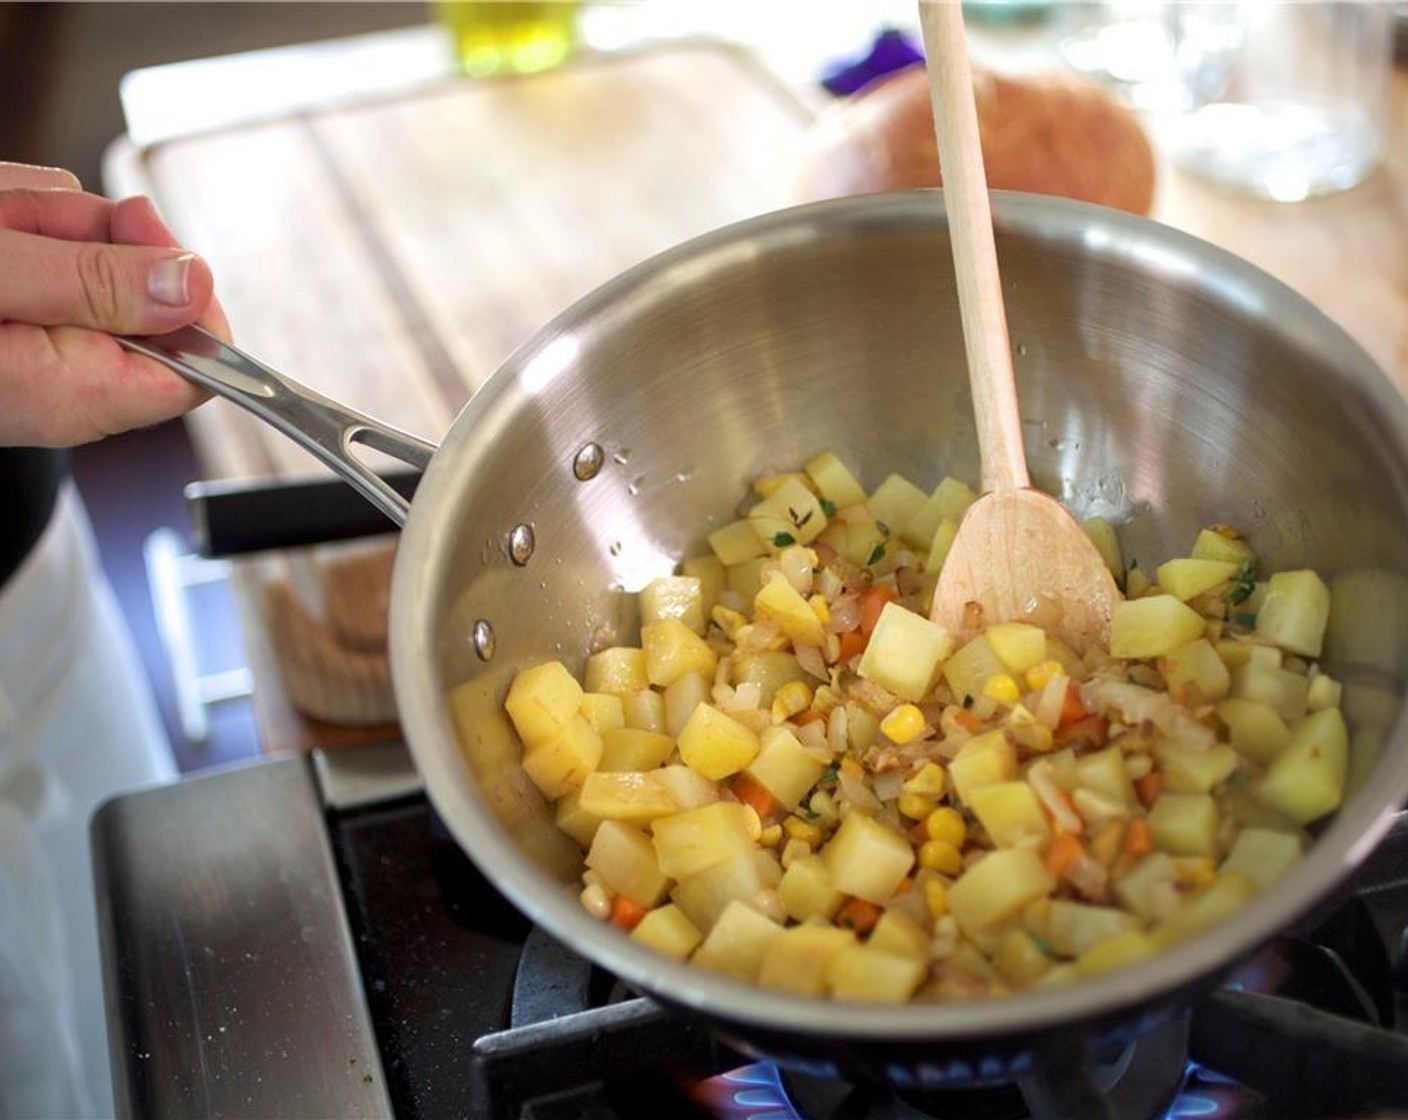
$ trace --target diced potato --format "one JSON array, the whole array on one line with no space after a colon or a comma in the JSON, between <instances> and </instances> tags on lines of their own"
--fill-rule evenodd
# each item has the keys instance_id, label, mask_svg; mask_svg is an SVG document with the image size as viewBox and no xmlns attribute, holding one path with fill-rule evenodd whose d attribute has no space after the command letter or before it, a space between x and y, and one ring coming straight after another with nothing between
<instances>
[{"instance_id":1,"label":"diced potato","mask_svg":"<svg viewBox=\"0 0 1408 1120\"><path fill-rule=\"evenodd\" d=\"M1008 982L1020 987L1024 987L1035 983L1051 969L1053 961L1025 929L1012 928L1005 931L999 939L993 957L997 969Z\"/></svg>"},{"instance_id":2,"label":"diced potato","mask_svg":"<svg viewBox=\"0 0 1408 1120\"><path fill-rule=\"evenodd\" d=\"M829 868L819 855L809 854L794 858L784 872L778 890L788 917L797 922L803 922L813 918L831 919L845 900L845 895L835 887Z\"/></svg>"},{"instance_id":3,"label":"diced potato","mask_svg":"<svg viewBox=\"0 0 1408 1120\"><path fill-rule=\"evenodd\" d=\"M1330 591L1314 570L1305 569L1275 573L1268 579L1266 594L1257 612L1256 632L1286 651L1308 657L1319 657L1322 648L1330 611Z\"/></svg>"},{"instance_id":4,"label":"diced potato","mask_svg":"<svg viewBox=\"0 0 1408 1120\"><path fill-rule=\"evenodd\" d=\"M986 638L993 651L1010 672L1024 675L1030 668L1047 659L1047 642L1045 632L1040 628L1029 624L1017 622L1007 622L989 626L986 630Z\"/></svg>"},{"instance_id":5,"label":"diced potato","mask_svg":"<svg viewBox=\"0 0 1408 1120\"><path fill-rule=\"evenodd\" d=\"M1280 753L1290 741L1290 729L1270 703L1242 698L1229 698L1219 703L1216 708L1218 716L1228 728L1232 748L1248 759L1261 764L1267 764Z\"/></svg>"},{"instance_id":6,"label":"diced potato","mask_svg":"<svg viewBox=\"0 0 1408 1120\"><path fill-rule=\"evenodd\" d=\"M1272 666L1254 659L1232 671L1230 696L1242 699L1260 701L1269 704L1284 721L1293 721L1306 711L1309 682L1305 676L1284 668Z\"/></svg>"},{"instance_id":7,"label":"diced potato","mask_svg":"<svg viewBox=\"0 0 1408 1120\"><path fill-rule=\"evenodd\" d=\"M1325 673L1317 673L1310 678L1307 693L1307 706L1310 711L1317 711L1333 707L1341 707L1343 696L1343 687L1341 683Z\"/></svg>"},{"instance_id":8,"label":"diced potato","mask_svg":"<svg viewBox=\"0 0 1408 1120\"><path fill-rule=\"evenodd\" d=\"M678 618L666 618L641 626L641 639L646 661L646 674L650 685L664 688L687 674L700 673L712 677L718 662L718 655L703 639Z\"/></svg>"},{"instance_id":9,"label":"diced potato","mask_svg":"<svg viewBox=\"0 0 1408 1120\"><path fill-rule=\"evenodd\" d=\"M706 618L704 611L701 581L696 577L680 575L656 578L646 585L639 594L640 617L643 625L671 618L680 620L695 634L704 634Z\"/></svg>"},{"instance_id":10,"label":"diced potato","mask_svg":"<svg viewBox=\"0 0 1408 1120\"><path fill-rule=\"evenodd\" d=\"M779 572L770 577L753 598L757 619L769 621L796 643L815 646L824 644L825 632L820 618L810 604Z\"/></svg>"},{"instance_id":11,"label":"diced potato","mask_svg":"<svg viewBox=\"0 0 1408 1120\"><path fill-rule=\"evenodd\" d=\"M1256 556L1250 545L1240 537L1230 537L1211 529L1203 529L1199 534L1191 551L1191 556L1196 559L1229 562L1234 564L1240 569L1244 564L1256 562Z\"/></svg>"},{"instance_id":12,"label":"diced potato","mask_svg":"<svg viewBox=\"0 0 1408 1120\"><path fill-rule=\"evenodd\" d=\"M727 906L692 957L691 964L748 982L757 981L760 967L770 947L784 932L782 926L743 903L735 901Z\"/></svg>"},{"instance_id":13,"label":"diced potato","mask_svg":"<svg viewBox=\"0 0 1408 1120\"><path fill-rule=\"evenodd\" d=\"M845 818L821 853L836 887L844 893L878 904L891 897L914 863L915 854L907 838L859 812L853 812Z\"/></svg>"},{"instance_id":14,"label":"diced potato","mask_svg":"<svg viewBox=\"0 0 1408 1120\"><path fill-rule=\"evenodd\" d=\"M1159 951L1159 943L1142 931L1131 930L1116 935L1087 949L1075 962L1077 970L1082 976L1094 976L1125 968L1151 956Z\"/></svg>"},{"instance_id":15,"label":"diced potato","mask_svg":"<svg viewBox=\"0 0 1408 1120\"><path fill-rule=\"evenodd\" d=\"M1174 855L1217 856L1217 833L1219 814L1215 801L1209 794L1165 792L1157 798L1149 812L1147 820L1154 845L1160 850Z\"/></svg>"},{"instance_id":16,"label":"diced potato","mask_svg":"<svg viewBox=\"0 0 1408 1120\"><path fill-rule=\"evenodd\" d=\"M608 887L644 908L652 908L664 899L669 883L668 878L659 865L651 840L642 830L624 822L606 820L597 827L585 864L597 873Z\"/></svg>"},{"instance_id":17,"label":"diced potato","mask_svg":"<svg viewBox=\"0 0 1408 1120\"><path fill-rule=\"evenodd\" d=\"M940 522L928 547L927 557L924 563L924 572L935 575L941 571L957 533L958 523L949 519Z\"/></svg>"},{"instance_id":18,"label":"diced potato","mask_svg":"<svg viewBox=\"0 0 1408 1120\"><path fill-rule=\"evenodd\" d=\"M698 928L707 930L713 927L729 904L735 900L759 908L756 903L761 892L777 886L783 874L775 857L766 850L754 848L736 854L723 861L696 873L681 878L671 892L671 898Z\"/></svg>"},{"instance_id":19,"label":"diced potato","mask_svg":"<svg viewBox=\"0 0 1408 1120\"><path fill-rule=\"evenodd\" d=\"M765 556L767 552L767 545L748 519L739 519L707 535L708 542L718 560L727 568L746 561Z\"/></svg>"},{"instance_id":20,"label":"diced potato","mask_svg":"<svg viewBox=\"0 0 1408 1120\"><path fill-rule=\"evenodd\" d=\"M580 714L599 732L625 727L624 707L620 696L607 693L584 693Z\"/></svg>"},{"instance_id":21,"label":"diced potato","mask_svg":"<svg viewBox=\"0 0 1408 1120\"><path fill-rule=\"evenodd\" d=\"M1211 643L1205 638L1198 638L1172 650L1163 659L1161 666L1170 694L1174 699L1188 706L1217 701L1227 696L1231 687L1231 678L1228 668Z\"/></svg>"},{"instance_id":22,"label":"diced potato","mask_svg":"<svg viewBox=\"0 0 1408 1120\"><path fill-rule=\"evenodd\" d=\"M767 727L759 736L760 751L746 768L746 772L772 794L789 812L795 811L802 800L812 789L825 771L825 764L803 746L794 734L784 724Z\"/></svg>"},{"instance_id":23,"label":"diced potato","mask_svg":"<svg viewBox=\"0 0 1408 1120\"><path fill-rule=\"evenodd\" d=\"M1116 745L1081 755L1074 760L1074 780L1077 787L1091 790L1118 804L1132 809L1138 800L1122 749Z\"/></svg>"},{"instance_id":24,"label":"diced potato","mask_svg":"<svg viewBox=\"0 0 1408 1120\"><path fill-rule=\"evenodd\" d=\"M1114 894L1119 903L1146 921L1161 921L1169 917L1180 905L1179 872L1173 860L1167 853L1155 851L1149 854L1114 881Z\"/></svg>"},{"instance_id":25,"label":"diced potato","mask_svg":"<svg viewBox=\"0 0 1408 1120\"><path fill-rule=\"evenodd\" d=\"M683 762L704 776L716 781L729 776L749 765L758 754L760 747L758 736L752 729L710 704L699 704L676 739Z\"/></svg>"},{"instance_id":26,"label":"diced potato","mask_svg":"<svg viewBox=\"0 0 1408 1120\"><path fill-rule=\"evenodd\" d=\"M573 790L557 800L555 808L555 822L558 828L572 838L584 849L589 848L597 828L601 822L601 818L583 810L580 805L581 790Z\"/></svg>"},{"instance_id":27,"label":"diced potato","mask_svg":"<svg viewBox=\"0 0 1408 1120\"><path fill-rule=\"evenodd\" d=\"M1225 870L1218 874L1208 886L1190 896L1164 925L1155 930L1154 939L1161 947L1183 939L1228 919L1248 904L1257 894L1256 886L1239 871Z\"/></svg>"},{"instance_id":28,"label":"diced potato","mask_svg":"<svg viewBox=\"0 0 1408 1120\"><path fill-rule=\"evenodd\" d=\"M672 904L666 904L647 913L630 935L635 940L668 957L682 961L687 959L703 939L703 934L678 907Z\"/></svg>"},{"instance_id":29,"label":"diced potato","mask_svg":"<svg viewBox=\"0 0 1408 1120\"><path fill-rule=\"evenodd\" d=\"M1265 828L1247 827L1242 830L1222 866L1223 871L1235 871L1243 875L1261 891L1267 890L1283 875L1300 861L1303 849L1301 838L1296 834Z\"/></svg>"},{"instance_id":30,"label":"diced potato","mask_svg":"<svg viewBox=\"0 0 1408 1120\"><path fill-rule=\"evenodd\" d=\"M787 483L792 482L798 483L813 493L818 493L807 474L803 471L793 471L777 474L773 474L760 476L753 481L752 486L755 493L761 498L768 498L774 494Z\"/></svg>"},{"instance_id":31,"label":"diced potato","mask_svg":"<svg viewBox=\"0 0 1408 1120\"><path fill-rule=\"evenodd\" d=\"M1097 549L1111 574L1118 580L1125 576L1125 566L1122 547L1115 529L1104 517L1095 516L1080 520L1079 525Z\"/></svg>"},{"instance_id":32,"label":"diced potato","mask_svg":"<svg viewBox=\"0 0 1408 1120\"><path fill-rule=\"evenodd\" d=\"M647 771L661 766L675 751L675 740L669 735L637 728L620 727L601 732L602 750L597 769L608 772Z\"/></svg>"},{"instance_id":33,"label":"diced potato","mask_svg":"<svg viewBox=\"0 0 1408 1120\"><path fill-rule=\"evenodd\" d=\"M965 484L950 477L945 477L930 495L923 506L906 522L900 526L900 533L907 542L917 549L929 549L941 524L946 521L956 525L968 508L976 499L976 494Z\"/></svg>"},{"instance_id":34,"label":"diced potato","mask_svg":"<svg viewBox=\"0 0 1408 1120\"><path fill-rule=\"evenodd\" d=\"M709 617L718 600L720 594L727 586L726 568L716 555L711 554L687 558L681 565L681 575L699 580L701 613L706 621Z\"/></svg>"},{"instance_id":35,"label":"diced potato","mask_svg":"<svg viewBox=\"0 0 1408 1120\"><path fill-rule=\"evenodd\" d=\"M864 503L867 497L865 491L852 473L833 451L825 451L810 459L805 465L805 470L821 495L833 504L838 510Z\"/></svg>"},{"instance_id":36,"label":"diced potato","mask_svg":"<svg viewBox=\"0 0 1408 1120\"><path fill-rule=\"evenodd\" d=\"M1194 610L1172 595L1155 595L1138 599L1117 601L1112 610L1109 654L1118 659L1138 659L1164 656L1179 646L1202 636L1206 627L1205 620Z\"/></svg>"},{"instance_id":37,"label":"diced potato","mask_svg":"<svg viewBox=\"0 0 1408 1120\"><path fill-rule=\"evenodd\" d=\"M597 766L602 749L602 736L581 716L573 714L562 726L558 735L552 739L539 741L525 749L522 763L524 771L548 800L556 800L572 790L580 788L587 777Z\"/></svg>"},{"instance_id":38,"label":"diced potato","mask_svg":"<svg viewBox=\"0 0 1408 1120\"><path fill-rule=\"evenodd\" d=\"M1160 565L1156 572L1156 582L1161 589L1184 603L1222 584L1229 582L1238 575L1239 565L1230 561L1190 558L1177 558Z\"/></svg>"},{"instance_id":39,"label":"diced potato","mask_svg":"<svg viewBox=\"0 0 1408 1120\"><path fill-rule=\"evenodd\" d=\"M919 701L932 689L953 646L952 636L944 627L893 602L885 604L857 668L857 673L907 700Z\"/></svg>"},{"instance_id":40,"label":"diced potato","mask_svg":"<svg viewBox=\"0 0 1408 1120\"><path fill-rule=\"evenodd\" d=\"M621 694L626 727L665 734L667 729L663 694L646 687L638 690Z\"/></svg>"},{"instance_id":41,"label":"diced potato","mask_svg":"<svg viewBox=\"0 0 1408 1120\"><path fill-rule=\"evenodd\" d=\"M583 688L560 661L549 661L520 671L511 683L505 702L505 707L518 734L526 746L558 738L568 720L579 715L583 702Z\"/></svg>"},{"instance_id":42,"label":"diced potato","mask_svg":"<svg viewBox=\"0 0 1408 1120\"><path fill-rule=\"evenodd\" d=\"M779 687L791 681L806 679L806 673L801 669L794 652L767 650L763 651L749 650L733 654L732 660L731 684L755 683L760 686L760 705L765 708L770 707Z\"/></svg>"},{"instance_id":43,"label":"diced potato","mask_svg":"<svg viewBox=\"0 0 1408 1120\"><path fill-rule=\"evenodd\" d=\"M1064 957L1076 958L1094 946L1117 935L1141 928L1140 918L1117 908L1089 904L1062 899L1052 899L1049 906L1045 908L1044 920L1035 932L1044 938L1055 952Z\"/></svg>"},{"instance_id":44,"label":"diced potato","mask_svg":"<svg viewBox=\"0 0 1408 1120\"><path fill-rule=\"evenodd\" d=\"M969 937L978 936L1011 917L1032 902L1050 894L1056 883L1045 867L1039 855L1030 850L1013 848L994 851L971 865L948 890L948 908L963 932Z\"/></svg>"},{"instance_id":45,"label":"diced potato","mask_svg":"<svg viewBox=\"0 0 1408 1120\"><path fill-rule=\"evenodd\" d=\"M963 745L948 767L949 779L961 803L968 804L974 791L985 786L1013 780L1017 774L1016 750L1001 728L975 736Z\"/></svg>"},{"instance_id":46,"label":"diced potato","mask_svg":"<svg viewBox=\"0 0 1408 1120\"><path fill-rule=\"evenodd\" d=\"M891 907L882 914L865 943L873 947L895 955L907 956L927 962L931 939L931 930L903 910Z\"/></svg>"},{"instance_id":47,"label":"diced potato","mask_svg":"<svg viewBox=\"0 0 1408 1120\"><path fill-rule=\"evenodd\" d=\"M981 696L988 681L994 676L1008 672L1006 665L993 649L985 635L979 635L954 652L943 665L943 675L955 695L961 700L967 697L977 698Z\"/></svg>"},{"instance_id":48,"label":"diced potato","mask_svg":"<svg viewBox=\"0 0 1408 1120\"><path fill-rule=\"evenodd\" d=\"M668 765L657 770L660 780L670 792L681 811L713 804L721 800L718 786L686 765Z\"/></svg>"},{"instance_id":49,"label":"diced potato","mask_svg":"<svg viewBox=\"0 0 1408 1120\"><path fill-rule=\"evenodd\" d=\"M604 773L599 771L587 775L580 791L579 805L581 809L604 820L620 820L644 824L659 817L679 812L680 808L667 784L662 780L658 771L632 771Z\"/></svg>"},{"instance_id":50,"label":"diced potato","mask_svg":"<svg viewBox=\"0 0 1408 1120\"><path fill-rule=\"evenodd\" d=\"M1040 847L1050 839L1051 831L1047 818L1033 789L1025 781L1009 781L989 784L970 790L966 800L995 845L1000 848L1023 846Z\"/></svg>"},{"instance_id":51,"label":"diced potato","mask_svg":"<svg viewBox=\"0 0 1408 1120\"><path fill-rule=\"evenodd\" d=\"M845 560L858 566L865 566L878 559L877 552L883 553L888 537L864 507L854 507L856 512L834 520L817 540L833 546Z\"/></svg>"},{"instance_id":52,"label":"diced potato","mask_svg":"<svg viewBox=\"0 0 1408 1120\"><path fill-rule=\"evenodd\" d=\"M643 649L631 647L610 647L588 657L584 678L584 686L587 692L602 692L621 696L646 689L650 684L647 673L645 653Z\"/></svg>"},{"instance_id":53,"label":"diced potato","mask_svg":"<svg viewBox=\"0 0 1408 1120\"><path fill-rule=\"evenodd\" d=\"M868 504L871 512L878 521L888 527L892 535L899 535L902 527L909 523L924 507L929 497L924 491L900 474L891 473L869 497Z\"/></svg>"},{"instance_id":54,"label":"diced potato","mask_svg":"<svg viewBox=\"0 0 1408 1120\"><path fill-rule=\"evenodd\" d=\"M771 560L767 557L759 557L728 566L726 570L726 582L728 590L748 600L754 599L763 586L763 572Z\"/></svg>"},{"instance_id":55,"label":"diced potato","mask_svg":"<svg viewBox=\"0 0 1408 1120\"><path fill-rule=\"evenodd\" d=\"M899 1005L907 1002L919 986L926 973L925 963L911 956L894 954L872 944L849 943L841 946L830 959L827 975L828 987L836 999Z\"/></svg>"},{"instance_id":56,"label":"diced potato","mask_svg":"<svg viewBox=\"0 0 1408 1120\"><path fill-rule=\"evenodd\" d=\"M818 997L826 994L829 980L829 967L832 959L842 948L856 943L853 933L833 926L801 925L788 928L768 942L756 978L762 987L803 995Z\"/></svg>"},{"instance_id":57,"label":"diced potato","mask_svg":"<svg viewBox=\"0 0 1408 1120\"><path fill-rule=\"evenodd\" d=\"M1233 748L1224 744L1215 744L1207 747L1191 746L1172 741L1162 741L1155 745L1154 752L1164 779L1164 788L1173 792L1186 793L1208 793L1221 783L1238 767L1239 755Z\"/></svg>"},{"instance_id":58,"label":"diced potato","mask_svg":"<svg viewBox=\"0 0 1408 1120\"><path fill-rule=\"evenodd\" d=\"M1310 714L1292 728L1290 742L1272 762L1257 789L1258 796L1299 824L1306 824L1318 819L1338 807L1343 797L1347 764L1348 734L1340 710L1331 708Z\"/></svg>"},{"instance_id":59,"label":"diced potato","mask_svg":"<svg viewBox=\"0 0 1408 1120\"><path fill-rule=\"evenodd\" d=\"M662 694L666 732L672 736L678 736L699 704L708 702L712 694L712 677L700 672L684 674L665 687Z\"/></svg>"},{"instance_id":60,"label":"diced potato","mask_svg":"<svg viewBox=\"0 0 1408 1120\"><path fill-rule=\"evenodd\" d=\"M815 493L797 478L788 478L772 494L749 510L747 519L762 540L777 550L798 543L806 544L816 539L826 527L828 520Z\"/></svg>"},{"instance_id":61,"label":"diced potato","mask_svg":"<svg viewBox=\"0 0 1408 1120\"><path fill-rule=\"evenodd\" d=\"M756 814L742 803L720 801L656 820L652 826L654 850L661 870L666 876L677 880L704 870L739 853L752 851L759 823Z\"/></svg>"}]
</instances>

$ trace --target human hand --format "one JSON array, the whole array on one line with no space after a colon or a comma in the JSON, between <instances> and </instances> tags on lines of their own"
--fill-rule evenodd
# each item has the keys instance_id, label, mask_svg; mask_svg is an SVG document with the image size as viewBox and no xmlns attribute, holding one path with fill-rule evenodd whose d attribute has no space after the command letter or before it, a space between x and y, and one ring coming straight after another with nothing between
<instances>
[{"instance_id":1,"label":"human hand","mask_svg":"<svg viewBox=\"0 0 1408 1120\"><path fill-rule=\"evenodd\" d=\"M146 198L130 198L115 202L82 191L76 178L66 171L0 162L0 445L72 446L178 416L204 400L207 394L151 360L122 349L111 335L163 333L197 321L228 340L229 326L213 292L213 277L205 261L181 248Z\"/></svg>"}]
</instances>

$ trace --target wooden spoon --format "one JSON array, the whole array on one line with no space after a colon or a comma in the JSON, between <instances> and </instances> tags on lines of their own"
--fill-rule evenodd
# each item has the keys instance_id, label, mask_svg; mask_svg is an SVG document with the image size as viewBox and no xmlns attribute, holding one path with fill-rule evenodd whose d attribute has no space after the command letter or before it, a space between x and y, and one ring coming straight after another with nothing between
<instances>
[{"instance_id":1,"label":"wooden spoon","mask_svg":"<svg viewBox=\"0 0 1408 1120\"><path fill-rule=\"evenodd\" d=\"M920 9L980 453L982 493L963 518L939 578L930 617L955 633L972 633L999 621L1023 621L1038 625L1082 654L1096 644L1107 648L1111 613L1119 592L1099 552L1072 516L1055 499L1031 488L1025 456L962 11L958 0L920 0Z\"/></svg>"}]
</instances>

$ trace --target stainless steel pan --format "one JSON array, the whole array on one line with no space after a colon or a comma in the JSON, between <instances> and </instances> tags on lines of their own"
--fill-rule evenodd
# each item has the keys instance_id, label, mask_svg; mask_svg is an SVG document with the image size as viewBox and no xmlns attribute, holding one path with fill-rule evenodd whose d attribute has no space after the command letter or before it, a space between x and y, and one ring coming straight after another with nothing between
<instances>
[{"instance_id":1,"label":"stainless steel pan","mask_svg":"<svg viewBox=\"0 0 1408 1120\"><path fill-rule=\"evenodd\" d=\"M833 1007L744 986L655 956L585 913L576 900L580 859L518 767L519 749L499 705L515 670L545 656L580 664L592 643L632 637L633 591L703 545L704 533L731 517L751 478L832 447L872 486L893 469L930 485L946 473L975 479L978 468L941 193L921 192L825 203L777 213L709 234L632 269L561 314L504 365L461 413L438 451L312 396L194 332L131 342L291 431L405 525L395 569L390 628L395 691L406 735L435 805L459 841L496 885L535 922L646 993L709 1019L724 1036L760 1052L909 1085L1005 1078L1140 1029L1214 983L1266 941L1329 900L1408 796L1408 735L1401 716L1408 620L1386 599L1369 665L1355 640L1330 651L1329 671L1342 674L1359 725L1348 801L1293 873L1226 924L1132 969L1064 989L958 1006ZM1271 569L1307 565L1331 576L1369 568L1391 581L1408 576L1408 406L1364 351L1306 301L1241 260L1150 220L1046 197L997 194L994 217L1033 477L1076 509L1125 521L1126 552L1147 566L1188 547L1199 527L1220 520L1243 527ZM410 508L347 453L358 441L429 467ZM473 681L473 716L456 729L444 695Z\"/></svg>"}]
</instances>

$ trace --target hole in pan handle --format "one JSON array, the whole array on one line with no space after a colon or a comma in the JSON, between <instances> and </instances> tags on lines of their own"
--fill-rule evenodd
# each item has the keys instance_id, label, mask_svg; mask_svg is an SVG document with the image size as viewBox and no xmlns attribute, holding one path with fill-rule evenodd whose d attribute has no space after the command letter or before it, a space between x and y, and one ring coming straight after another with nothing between
<instances>
[{"instance_id":1,"label":"hole in pan handle","mask_svg":"<svg viewBox=\"0 0 1408 1120\"><path fill-rule=\"evenodd\" d=\"M357 445L367 446L423 471L436 451L436 446L346 407L298 383L199 327L191 326L167 334L141 337L118 336L119 345L156 361L198 385L238 405L283 433L322 461L398 525L403 525L410 509L408 499L353 453Z\"/></svg>"}]
</instances>

